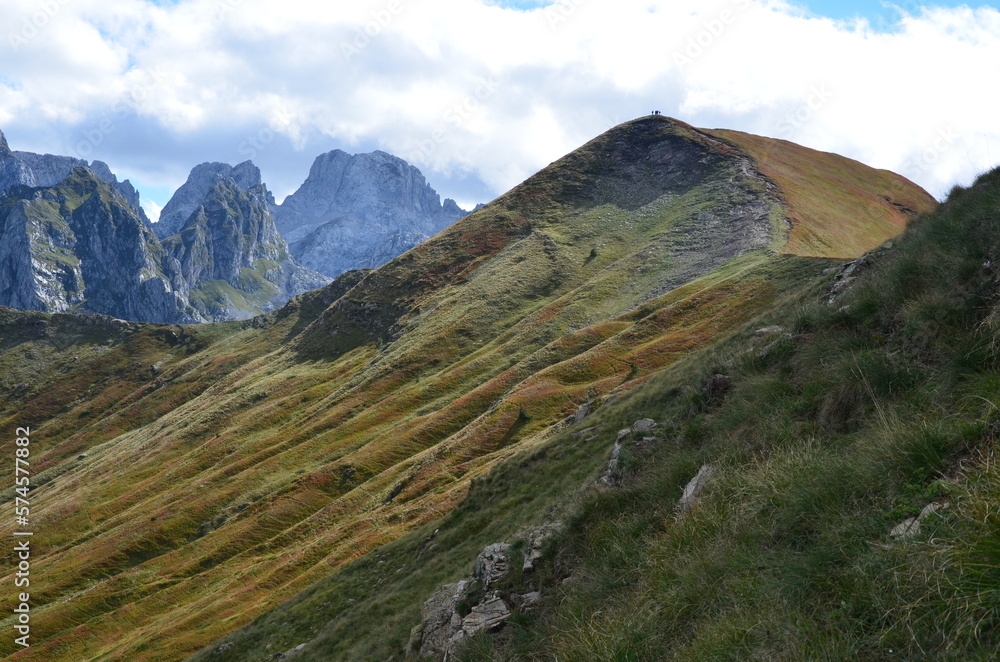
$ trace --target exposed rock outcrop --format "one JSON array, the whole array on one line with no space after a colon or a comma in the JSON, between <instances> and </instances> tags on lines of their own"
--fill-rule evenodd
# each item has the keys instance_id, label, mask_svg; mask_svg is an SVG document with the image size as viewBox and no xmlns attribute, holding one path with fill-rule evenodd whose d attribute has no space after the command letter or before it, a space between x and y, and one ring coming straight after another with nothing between
<instances>
[{"instance_id":1,"label":"exposed rock outcrop","mask_svg":"<svg viewBox=\"0 0 1000 662\"><path fill-rule=\"evenodd\" d=\"M657 423L651 419L642 419L634 423L631 429L631 433L649 433L656 429Z\"/></svg>"},{"instance_id":2,"label":"exposed rock outcrop","mask_svg":"<svg viewBox=\"0 0 1000 662\"><path fill-rule=\"evenodd\" d=\"M676 506L676 510L680 515L689 512L698 502L701 498L705 489L712 480L716 472L715 466L705 464L702 466L697 474L689 482L685 487L681 497Z\"/></svg>"},{"instance_id":3,"label":"exposed rock outcrop","mask_svg":"<svg viewBox=\"0 0 1000 662\"><path fill-rule=\"evenodd\" d=\"M223 163L204 163L194 167L185 183L177 190L162 210L158 222L153 224L153 228L159 238L163 239L181 231L189 219L209 198L217 185L247 192L256 191L263 186L260 170L249 160L234 166ZM264 204L270 207L274 202L273 196L265 189L261 193Z\"/></svg>"},{"instance_id":4,"label":"exposed rock outcrop","mask_svg":"<svg viewBox=\"0 0 1000 662\"><path fill-rule=\"evenodd\" d=\"M477 558L473 575L443 587L426 600L422 608L422 623L412 629L407 648L409 653L436 660L447 660L454 649L464 641L480 633L498 629L516 613L524 613L536 610L542 599L542 592L535 590L511 590L503 591L493 588L508 578L511 562L510 554L511 544L495 543L484 548ZM554 522L517 533L515 538L527 541L523 568L530 569L541 557L541 549L544 542L562 528L562 522Z\"/></svg>"},{"instance_id":5,"label":"exposed rock outcrop","mask_svg":"<svg viewBox=\"0 0 1000 662\"><path fill-rule=\"evenodd\" d=\"M542 557L545 543L556 534L563 529L564 525L562 521L555 521L516 533L516 538L525 540L526 544L523 557L522 572L526 573L534 570L537 563Z\"/></svg>"},{"instance_id":6,"label":"exposed rock outcrop","mask_svg":"<svg viewBox=\"0 0 1000 662\"><path fill-rule=\"evenodd\" d=\"M421 657L441 659L450 651L452 639L461 627L461 619L456 608L472 584L472 579L463 579L457 582L443 587L426 600L422 608L422 623L412 631L409 647L412 651L418 651Z\"/></svg>"},{"instance_id":7,"label":"exposed rock outcrop","mask_svg":"<svg viewBox=\"0 0 1000 662\"><path fill-rule=\"evenodd\" d=\"M612 487L617 487L621 485L622 477L621 459L624 446L630 439L651 433L657 428L657 423L651 419L641 419L629 427L618 431L609 462L602 476L598 479L597 484ZM641 444L645 447L649 446L656 438L643 436Z\"/></svg>"},{"instance_id":8,"label":"exposed rock outcrop","mask_svg":"<svg viewBox=\"0 0 1000 662\"><path fill-rule=\"evenodd\" d=\"M274 198L262 182L259 169L248 161L233 168L224 164L203 164L194 168L187 182L168 203L159 223L175 224L178 217L191 210L178 231L162 240L170 264L184 277L177 285L187 296L200 315L209 320L241 319L276 308L294 296L326 285L330 279L302 267L291 258L284 241L276 229L270 209Z\"/></svg>"},{"instance_id":9,"label":"exposed rock outcrop","mask_svg":"<svg viewBox=\"0 0 1000 662\"><path fill-rule=\"evenodd\" d=\"M136 215L145 222L149 222L141 207L139 194L129 180L119 181L106 163L99 161L89 163L83 159L71 157L11 150L3 133L0 130L0 197L16 187L53 187L69 177L73 170L80 167L87 167L102 180L110 185L121 194Z\"/></svg>"},{"instance_id":10,"label":"exposed rock outcrop","mask_svg":"<svg viewBox=\"0 0 1000 662\"><path fill-rule=\"evenodd\" d=\"M896 541L906 541L914 539L920 535L922 523L933 516L948 508L949 504L942 502L935 502L928 505L922 509L918 516L909 518L905 520L891 530L889 535L890 539Z\"/></svg>"},{"instance_id":11,"label":"exposed rock outcrop","mask_svg":"<svg viewBox=\"0 0 1000 662\"><path fill-rule=\"evenodd\" d=\"M622 448L622 442L631 431L627 429L619 432L619 436L614 445L612 451L608 464L604 472L598 481L599 484L614 487L620 484L620 459Z\"/></svg>"},{"instance_id":12,"label":"exposed rock outcrop","mask_svg":"<svg viewBox=\"0 0 1000 662\"><path fill-rule=\"evenodd\" d=\"M486 547L477 559L474 573L474 577L485 587L498 583L508 576L510 568L509 545L505 543L497 543Z\"/></svg>"},{"instance_id":13,"label":"exposed rock outcrop","mask_svg":"<svg viewBox=\"0 0 1000 662\"><path fill-rule=\"evenodd\" d=\"M271 219L264 185L245 190L230 180L215 184L180 234L161 242L124 196L90 169L79 166L55 186L39 188L14 186L0 202L0 305L49 312L95 312L127 320L164 323L191 323L243 318L277 307L295 295L326 284L328 279L300 267L292 260Z\"/></svg>"},{"instance_id":14,"label":"exposed rock outcrop","mask_svg":"<svg viewBox=\"0 0 1000 662\"><path fill-rule=\"evenodd\" d=\"M340 150L335 150L317 157L305 182L275 210L276 225L289 243L292 254L302 265L331 277L356 268L376 268L445 228L466 214L453 200L445 200L443 204L418 169L399 158L380 151L352 156Z\"/></svg>"},{"instance_id":15,"label":"exposed rock outcrop","mask_svg":"<svg viewBox=\"0 0 1000 662\"><path fill-rule=\"evenodd\" d=\"M158 322L199 322L188 310L187 302L173 286L177 276L164 261L163 249L143 221L117 192L87 169L78 167L57 187L36 189L18 189L22 193L9 195L0 202L0 304L16 308L51 312L90 311L130 320Z\"/></svg>"}]
</instances>

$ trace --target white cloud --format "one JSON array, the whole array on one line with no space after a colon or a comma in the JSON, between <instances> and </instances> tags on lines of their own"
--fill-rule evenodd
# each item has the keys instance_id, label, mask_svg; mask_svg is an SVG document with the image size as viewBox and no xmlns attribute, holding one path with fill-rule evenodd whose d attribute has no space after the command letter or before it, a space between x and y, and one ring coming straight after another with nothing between
<instances>
[{"instance_id":1,"label":"white cloud","mask_svg":"<svg viewBox=\"0 0 1000 662\"><path fill-rule=\"evenodd\" d=\"M1000 94L987 73L1000 70L1000 12L990 8L933 9L906 16L889 32L879 32L863 21L845 22L813 16L782 2L757 0L653 0L625 3L614 0L564 0L528 11L499 8L481 0L373 0L351 3L325 3L302 0L186 0L160 7L142 0L5 0L5 15L21 17L0 47L0 120L15 148L70 153L109 120L91 157L107 159L124 177L141 172L143 181L159 185L180 180L197 161L255 159L280 198L302 180L313 156L336 147L359 150L381 148L413 159L441 193L465 199L495 195L614 124L657 108L698 126L734 128L787 139L901 172L940 196L955 182L968 182L1000 155L1000 131L994 118ZM17 32L44 7L57 7L29 39ZM496 87L483 95L483 80Z\"/></svg>"},{"instance_id":2,"label":"white cloud","mask_svg":"<svg viewBox=\"0 0 1000 662\"><path fill-rule=\"evenodd\" d=\"M163 207L151 200L142 200L141 203L142 207L151 222L158 222Z\"/></svg>"}]
</instances>

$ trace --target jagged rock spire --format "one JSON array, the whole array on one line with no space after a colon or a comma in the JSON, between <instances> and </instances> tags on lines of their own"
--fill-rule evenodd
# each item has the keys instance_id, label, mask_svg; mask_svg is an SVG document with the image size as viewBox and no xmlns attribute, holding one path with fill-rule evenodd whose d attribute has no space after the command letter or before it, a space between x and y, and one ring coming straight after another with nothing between
<instances>
[{"instance_id":1,"label":"jagged rock spire","mask_svg":"<svg viewBox=\"0 0 1000 662\"><path fill-rule=\"evenodd\" d=\"M0 158L12 156L12 152L9 147L6 139L1 129L0 132Z\"/></svg>"}]
</instances>

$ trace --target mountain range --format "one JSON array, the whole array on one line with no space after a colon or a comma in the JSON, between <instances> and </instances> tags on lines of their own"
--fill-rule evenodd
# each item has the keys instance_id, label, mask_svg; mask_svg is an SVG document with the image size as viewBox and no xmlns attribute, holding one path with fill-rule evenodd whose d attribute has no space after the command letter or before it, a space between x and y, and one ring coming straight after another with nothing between
<instances>
[{"instance_id":1,"label":"mountain range","mask_svg":"<svg viewBox=\"0 0 1000 662\"><path fill-rule=\"evenodd\" d=\"M304 185L279 206L262 180L260 170L250 161L233 166L219 162L198 165L163 209L158 221L150 224L139 203L139 195L129 181L119 182L106 164L72 158L11 151L0 133L0 195L4 198L0 220L0 304L16 308L60 312L97 312L132 321L186 323L243 319L278 307L296 295L328 283L331 278L351 269L377 267L418 244L466 214L450 199L444 205L416 168L383 152L350 156L338 150L318 157ZM276 218L293 242L290 248L275 226Z\"/></svg>"},{"instance_id":2,"label":"mountain range","mask_svg":"<svg viewBox=\"0 0 1000 662\"><path fill-rule=\"evenodd\" d=\"M888 649L975 656L995 645L989 602L994 534L977 513L993 499L995 473L985 454L994 442L995 330L997 174L941 206L906 178L835 155L735 131L703 130L659 115L622 124L560 159L502 196L376 269L353 270L254 319L191 326L138 323L100 316L0 309L0 417L8 428L30 425L40 583L32 592L34 642L29 650L0 639L0 653L12 660L141 660L673 659L885 659ZM240 261L223 253L211 270L194 254L216 254L230 210L240 208L241 234L261 237L249 255L267 245L270 198L249 166L203 166L216 182L189 213L182 230L157 241L182 267L223 280ZM73 186L32 192L53 209L99 207L115 193L107 183L76 169ZM311 233L331 221L318 213L297 227ZM435 209L421 184L410 199ZM337 153L319 158L330 165L351 160Z\"/></svg>"},{"instance_id":3,"label":"mountain range","mask_svg":"<svg viewBox=\"0 0 1000 662\"><path fill-rule=\"evenodd\" d=\"M46 154L42 155L29 152L12 151L2 131L0 131L0 195L4 195L15 187L50 187L55 186L68 177L74 169L81 167L88 168L99 178L120 193L133 212L147 222L149 221L139 203L139 194L128 179L119 182L106 163L99 161L88 162L78 158Z\"/></svg>"},{"instance_id":4,"label":"mountain range","mask_svg":"<svg viewBox=\"0 0 1000 662\"><path fill-rule=\"evenodd\" d=\"M145 219L120 191L123 186L134 194L130 185L111 185L89 166L79 165L66 157L15 157L7 160L8 171L33 184L13 184L0 203L0 303L17 308L59 312L73 311L102 313L123 319L165 323L188 323L245 318L280 305L295 295L326 284L330 280L295 264L274 225L269 208L270 198L254 166L246 188L231 177L220 178L204 194L177 232L160 240Z\"/></svg>"},{"instance_id":5,"label":"mountain range","mask_svg":"<svg viewBox=\"0 0 1000 662\"><path fill-rule=\"evenodd\" d=\"M399 158L380 151L352 156L340 150L335 150L317 157L303 185L273 210L277 227L289 243L291 253L300 264L331 277L357 268L376 268L444 229L466 214L451 198L442 202L418 169Z\"/></svg>"}]
</instances>

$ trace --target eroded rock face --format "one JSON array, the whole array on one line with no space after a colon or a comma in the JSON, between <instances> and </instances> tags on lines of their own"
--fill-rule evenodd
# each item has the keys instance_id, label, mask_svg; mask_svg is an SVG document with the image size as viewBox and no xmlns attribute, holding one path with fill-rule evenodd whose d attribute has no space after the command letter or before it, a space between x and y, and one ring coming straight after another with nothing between
<instances>
[{"instance_id":1,"label":"eroded rock face","mask_svg":"<svg viewBox=\"0 0 1000 662\"><path fill-rule=\"evenodd\" d=\"M132 210L139 218L148 223L146 216L140 205L139 194L129 180L119 181L106 163L99 161L89 163L85 160L73 157L17 151L11 151L4 134L0 130L0 197L17 187L46 188L55 186L70 176L75 168L83 167L88 168L103 181L107 183L120 193Z\"/></svg>"},{"instance_id":2,"label":"eroded rock face","mask_svg":"<svg viewBox=\"0 0 1000 662\"><path fill-rule=\"evenodd\" d=\"M461 619L457 611L457 604L461 601L472 584L472 579L463 579L458 582L444 586L427 600L422 607L422 625L414 637L419 634L419 653L421 657L441 659L450 650L452 637L461 629ZM411 642L411 647L416 648L416 642Z\"/></svg>"},{"instance_id":3,"label":"eroded rock face","mask_svg":"<svg viewBox=\"0 0 1000 662\"><path fill-rule=\"evenodd\" d=\"M422 608L422 623L412 629L407 647L407 654L417 654L422 658L446 660L460 643L482 632L498 629L517 612L525 613L537 609L542 599L542 593L536 590L505 592L488 588L498 584L508 577L511 560L509 543L494 543L484 548L477 558L473 576L443 587L426 600ZM543 543L563 526L561 522L552 522L515 534L526 541L525 568L539 560Z\"/></svg>"},{"instance_id":4,"label":"eroded rock face","mask_svg":"<svg viewBox=\"0 0 1000 662\"><path fill-rule=\"evenodd\" d=\"M634 433L649 433L656 429L657 423L651 419L642 419L633 424L631 431Z\"/></svg>"},{"instance_id":5,"label":"eroded rock face","mask_svg":"<svg viewBox=\"0 0 1000 662\"><path fill-rule=\"evenodd\" d=\"M615 443L612 449L612 453L605 471L597 482L600 484L612 487L619 485L620 481L620 457L622 449L622 442L620 437Z\"/></svg>"},{"instance_id":6,"label":"eroded rock face","mask_svg":"<svg viewBox=\"0 0 1000 662\"><path fill-rule=\"evenodd\" d=\"M331 277L353 269L378 267L447 227L466 214L453 200L440 201L438 194L429 186L420 171L403 160L383 152L350 155L338 149L317 157L305 182L275 210L276 225L289 243L292 255L302 265Z\"/></svg>"},{"instance_id":7,"label":"eroded rock face","mask_svg":"<svg viewBox=\"0 0 1000 662\"><path fill-rule=\"evenodd\" d=\"M505 543L497 543L486 547L480 554L476 561L474 577L486 587L499 582L506 578L510 569L509 545Z\"/></svg>"},{"instance_id":8,"label":"eroded rock face","mask_svg":"<svg viewBox=\"0 0 1000 662\"><path fill-rule=\"evenodd\" d=\"M631 426L618 431L609 462L602 476L598 480L596 484L611 487L617 487L621 485L622 477L621 457L625 444L638 435L648 435L655 431L657 424L655 420L646 418L638 420ZM643 437L642 444L644 448L651 445L655 438L651 437Z\"/></svg>"},{"instance_id":9,"label":"eroded rock face","mask_svg":"<svg viewBox=\"0 0 1000 662\"><path fill-rule=\"evenodd\" d=\"M473 607L471 611L462 621L460 632L453 636L453 644L465 638L472 637L481 632L497 628L510 618L512 614L510 607L498 594L494 593Z\"/></svg>"},{"instance_id":10,"label":"eroded rock face","mask_svg":"<svg viewBox=\"0 0 1000 662\"><path fill-rule=\"evenodd\" d=\"M232 178L215 184L180 233L161 242L124 196L88 168L78 167L57 185L46 188L14 187L0 202L0 305L49 312L95 312L127 320L163 323L192 323L246 318L281 305L297 294L325 285L329 279L296 265L274 225L268 209L268 193L262 183L245 191Z\"/></svg>"},{"instance_id":11,"label":"eroded rock face","mask_svg":"<svg viewBox=\"0 0 1000 662\"><path fill-rule=\"evenodd\" d=\"M526 541L522 567L522 571L526 573L534 570L536 564L542 557L542 550L547 541L564 527L563 521L548 522L541 526L518 532L515 537Z\"/></svg>"},{"instance_id":12,"label":"eroded rock face","mask_svg":"<svg viewBox=\"0 0 1000 662\"><path fill-rule=\"evenodd\" d=\"M270 210L273 197L262 182L259 169L248 161L233 168L224 164L203 164L193 169L188 181L164 208L160 223L172 224L187 210L194 208L176 233L161 240L171 265L180 271L185 285L193 306L203 318L214 321L247 318L263 311L273 310L294 296L326 285L330 279L299 266L290 256L287 246L275 227ZM197 207L193 201L207 188Z\"/></svg>"},{"instance_id":13,"label":"eroded rock face","mask_svg":"<svg viewBox=\"0 0 1000 662\"><path fill-rule=\"evenodd\" d=\"M163 239L181 231L188 220L210 198L213 191L220 184L229 189L237 189L248 192L256 190L263 185L259 169L249 160L236 166L223 163L204 163L194 167L187 180L174 194L162 210L159 221L153 224L153 228L159 238ZM269 205L273 205L273 197L265 188L261 193L264 209L269 211Z\"/></svg>"},{"instance_id":14,"label":"eroded rock face","mask_svg":"<svg viewBox=\"0 0 1000 662\"><path fill-rule=\"evenodd\" d=\"M46 189L21 189L22 193L8 195L0 205L0 304L16 308L50 312L91 311L123 319L157 322L194 322L200 320L187 312L187 303L174 288L169 270L162 262L163 250L143 221L119 194L88 169L78 168L58 186Z\"/></svg>"}]
</instances>

